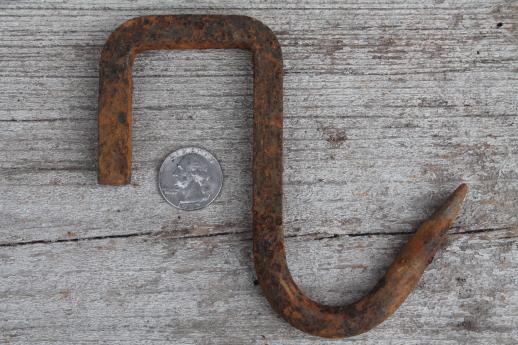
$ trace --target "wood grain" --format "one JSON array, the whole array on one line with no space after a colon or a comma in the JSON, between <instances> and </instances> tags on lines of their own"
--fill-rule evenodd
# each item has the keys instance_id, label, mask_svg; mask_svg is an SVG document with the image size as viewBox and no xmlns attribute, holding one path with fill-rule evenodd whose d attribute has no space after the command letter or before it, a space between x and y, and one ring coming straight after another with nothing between
<instances>
[{"instance_id":1,"label":"wood grain","mask_svg":"<svg viewBox=\"0 0 518 345\"><path fill-rule=\"evenodd\" d=\"M0 272L0 299L3 342L44 344L55 343L85 344L89 343L212 344L343 344L345 340L329 341L307 335L295 329L274 314L254 283L250 237L241 235L178 239L165 235L6 247L2 250ZM347 341L367 344L514 344L518 335L516 327L516 276L509 275L518 263L516 255L518 231L495 231L487 233L466 235L452 235L450 246L438 256L425 275L418 288L395 314L378 328ZM371 289L405 239L394 236L321 238L309 236L287 238L288 256L295 278L312 297L333 304L351 301Z\"/></svg>"},{"instance_id":2,"label":"wood grain","mask_svg":"<svg viewBox=\"0 0 518 345\"><path fill-rule=\"evenodd\" d=\"M371 288L404 239L462 181L472 187L463 212L452 232L452 244L426 275L422 285L392 318L375 331L351 340L363 344L514 344L518 343L517 249L518 209L518 78L518 7L513 1L439 0L426 2L395 0L244 1L230 0L189 2L171 1L26 1L0 1L0 256L1 264L0 343L161 343L310 344L324 342L295 331L274 315L253 283L253 269L249 254L251 187L251 67L249 54L241 51L158 51L139 55L134 68L134 184L124 187L98 186L96 180L98 63L100 50L110 32L124 20L143 14L216 13L251 15L272 28L282 45L285 64L284 131L284 218L290 261L298 282L314 297L329 303L349 302ZM209 149L221 162L225 177L222 194L210 208L190 213L175 211L160 196L155 185L160 161L173 149L194 144Z\"/></svg>"}]
</instances>

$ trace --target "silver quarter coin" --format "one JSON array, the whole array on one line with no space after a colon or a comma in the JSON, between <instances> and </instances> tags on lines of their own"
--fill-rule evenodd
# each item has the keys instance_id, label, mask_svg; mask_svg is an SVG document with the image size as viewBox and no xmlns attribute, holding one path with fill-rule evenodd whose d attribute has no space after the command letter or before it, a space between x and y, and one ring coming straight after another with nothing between
<instances>
[{"instance_id":1,"label":"silver quarter coin","mask_svg":"<svg viewBox=\"0 0 518 345\"><path fill-rule=\"evenodd\" d=\"M173 206L182 210L197 210L205 207L212 203L218 195L222 187L223 176L220 164L212 154L203 149L195 147L186 147L175 151L169 154L160 168L158 182L160 191L164 198Z\"/></svg>"}]
</instances>

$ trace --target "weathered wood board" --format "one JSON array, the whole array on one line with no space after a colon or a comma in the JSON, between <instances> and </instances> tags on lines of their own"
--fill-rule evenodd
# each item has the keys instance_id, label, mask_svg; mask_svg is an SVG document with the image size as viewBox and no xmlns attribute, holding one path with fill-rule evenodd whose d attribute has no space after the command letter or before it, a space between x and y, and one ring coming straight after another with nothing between
<instances>
[{"instance_id":1,"label":"weathered wood board","mask_svg":"<svg viewBox=\"0 0 518 345\"><path fill-rule=\"evenodd\" d=\"M245 235L206 237L180 239L163 235L5 247L0 258L2 289L0 301L3 342L44 344L56 342L72 344L98 342L118 343L195 344L322 344L330 342L309 336L293 328L274 314L254 282L250 237ZM516 344L516 277L511 274L518 264L515 232L503 230L480 234L452 235L451 244L435 261L415 291L393 317L374 330L352 339L353 344ZM287 239L289 263L301 287L313 297L328 303L340 303L353 300L369 290L403 243L404 237L390 236L321 238L313 236L296 236Z\"/></svg>"},{"instance_id":2,"label":"weathered wood board","mask_svg":"<svg viewBox=\"0 0 518 345\"><path fill-rule=\"evenodd\" d=\"M252 82L250 54L235 50L144 52L134 66L134 177L131 186L109 187L96 184L98 61L102 46L110 32L126 19L147 14L214 13L252 15L272 28L282 45L285 66L284 127L284 211L288 258L296 280L311 296L326 303L339 304L352 301L373 286L408 235L462 181L472 187L462 213L450 233L451 243L430 267L417 289L391 319L371 332L346 341L362 344L518 344L518 43L518 4L514 1L451 0L273 1L222 0L190 2L170 1L0 1L0 343L19 344L124 344L339 344L347 342L323 340L296 331L274 314L254 283L250 236L251 176L251 100ZM222 193L213 205L198 212L181 212L170 207L159 195L156 184L159 165L168 152L187 144L208 148L221 162L225 178Z\"/></svg>"}]
</instances>

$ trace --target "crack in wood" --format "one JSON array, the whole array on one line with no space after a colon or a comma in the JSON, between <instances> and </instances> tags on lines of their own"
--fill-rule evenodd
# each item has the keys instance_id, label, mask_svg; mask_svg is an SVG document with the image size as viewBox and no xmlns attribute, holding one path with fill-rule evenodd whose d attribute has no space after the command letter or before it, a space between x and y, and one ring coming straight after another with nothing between
<instances>
[{"instance_id":1,"label":"crack in wood","mask_svg":"<svg viewBox=\"0 0 518 345\"><path fill-rule=\"evenodd\" d=\"M214 233L207 234L176 236L169 231L146 231L133 233L101 236L83 237L66 238L51 240L40 240L0 243L0 247L12 247L43 244L51 244L100 240L126 238L145 237L152 237L156 238L161 237L168 240L184 240L205 238L229 236L244 234L250 235L239 239L244 241L248 241L252 238L248 231L234 231ZM288 239L299 238L308 238L319 241L337 239L347 237L359 237L408 236L414 232L373 232L342 234L329 234L318 232L313 233L297 234L288 234L283 237ZM513 230L517 230L515 237L518 237L518 227L495 228L479 229L459 231L460 227L452 227L446 236L459 236L484 233L490 233ZM513 238L511 235L504 238Z\"/></svg>"}]
</instances>

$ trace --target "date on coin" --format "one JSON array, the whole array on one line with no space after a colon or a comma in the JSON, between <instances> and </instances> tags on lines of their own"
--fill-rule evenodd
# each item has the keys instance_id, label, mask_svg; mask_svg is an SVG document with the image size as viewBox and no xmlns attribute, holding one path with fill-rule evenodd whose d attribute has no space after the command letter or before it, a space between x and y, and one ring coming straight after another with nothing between
<instances>
[{"instance_id":1,"label":"date on coin","mask_svg":"<svg viewBox=\"0 0 518 345\"><path fill-rule=\"evenodd\" d=\"M223 178L222 171L219 163L213 155L207 151L203 149L195 147L185 147L170 153L164 161L160 169L158 181L160 191L164 198L173 206L182 210L196 210L204 208L213 202L221 191Z\"/></svg>"}]
</instances>

